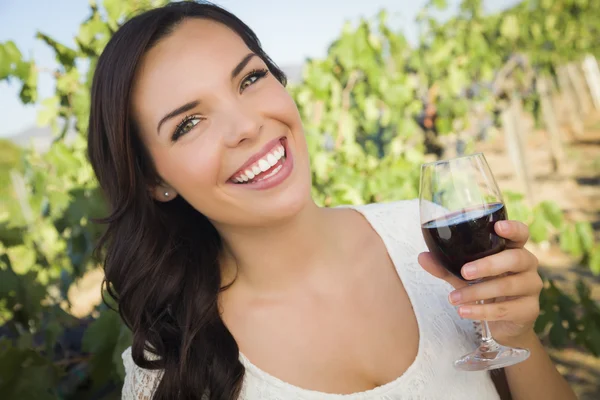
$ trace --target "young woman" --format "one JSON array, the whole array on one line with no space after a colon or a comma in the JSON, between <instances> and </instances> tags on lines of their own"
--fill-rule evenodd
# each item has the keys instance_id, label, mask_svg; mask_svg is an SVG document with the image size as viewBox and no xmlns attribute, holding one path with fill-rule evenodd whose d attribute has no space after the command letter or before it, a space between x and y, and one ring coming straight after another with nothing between
<instances>
[{"instance_id":1,"label":"young woman","mask_svg":"<svg viewBox=\"0 0 600 400\"><path fill-rule=\"evenodd\" d=\"M538 297L541 286L535 257L522 248L528 237L527 227L514 221L497 224L497 233L510 240L510 249L475 263L472 271L463 270L467 278L497 277L469 288L445 272L426 251L420 230L417 201L408 201L355 207L319 208L311 198L311 175L304 133L297 108L285 88L285 76L265 54L253 32L235 16L211 4L184 2L149 11L130 20L114 35L98 61L93 82L88 153L111 210L104 239L106 280L112 295L118 298L120 315L133 332L133 346L122 354L126 372L123 399L242 399L246 400L341 399L500 399L489 373L455 371L453 361L474 348L475 334L471 320L487 319L498 342L531 349L531 358L506 370L506 383L514 399L571 399L575 397L548 357L532 329L539 310ZM478 306L469 305L475 300L507 296L511 300ZM459 299L448 300L452 284Z\"/></svg>"}]
</instances>

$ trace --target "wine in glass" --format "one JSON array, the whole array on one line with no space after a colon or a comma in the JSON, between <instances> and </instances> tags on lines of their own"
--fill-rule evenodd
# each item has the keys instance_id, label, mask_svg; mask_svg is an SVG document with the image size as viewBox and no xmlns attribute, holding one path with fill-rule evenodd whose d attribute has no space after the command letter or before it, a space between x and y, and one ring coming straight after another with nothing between
<instances>
[{"instance_id":1,"label":"wine in glass","mask_svg":"<svg viewBox=\"0 0 600 400\"><path fill-rule=\"evenodd\" d=\"M422 232L428 248L436 258L450 273L463 280L461 269L466 263L501 252L505 249L505 240L494 232L494 224L498 221L507 219L506 209L498 186L483 154L479 153L471 155L422 165L420 187L420 215ZM481 321L482 335L479 347L472 352L455 361L455 367L462 370L475 371L496 369L516 364L528 358L530 353L527 349L513 348L499 344L493 339L487 321ZM470 285L479 281L468 281Z\"/></svg>"}]
</instances>

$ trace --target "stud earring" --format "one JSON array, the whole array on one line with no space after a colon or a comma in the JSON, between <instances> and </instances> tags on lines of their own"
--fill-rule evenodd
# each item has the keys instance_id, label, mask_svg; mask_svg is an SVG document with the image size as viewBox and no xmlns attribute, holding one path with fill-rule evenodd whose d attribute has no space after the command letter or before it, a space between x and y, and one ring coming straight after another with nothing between
<instances>
[{"instance_id":1,"label":"stud earring","mask_svg":"<svg viewBox=\"0 0 600 400\"><path fill-rule=\"evenodd\" d=\"M165 197L169 197L170 193L169 195L169 192L165 191L164 194Z\"/></svg>"}]
</instances>

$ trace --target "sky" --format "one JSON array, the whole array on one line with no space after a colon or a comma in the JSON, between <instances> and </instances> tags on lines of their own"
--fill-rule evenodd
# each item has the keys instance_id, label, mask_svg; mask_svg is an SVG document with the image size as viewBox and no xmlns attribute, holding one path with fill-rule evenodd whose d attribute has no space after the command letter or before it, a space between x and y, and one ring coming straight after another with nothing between
<instances>
[{"instance_id":1,"label":"sky","mask_svg":"<svg viewBox=\"0 0 600 400\"><path fill-rule=\"evenodd\" d=\"M320 57L325 55L328 45L338 36L345 21L355 21L362 16L374 17L380 9L385 9L393 15L391 21L393 27L402 28L410 39L416 36L413 21L418 10L425 4L425 0L212 0L240 17L256 32L266 51L275 62L281 66L301 64L307 57ZM56 67L53 52L40 40L34 39L37 31L43 32L61 43L74 47L73 37L77 34L80 23L90 15L89 0L0 0L0 43L10 40L14 41L27 59L34 59L39 67L51 70ZM23 106L18 97L19 86L2 81L0 85L0 137L11 136L34 125L36 120L36 106ZM51 96L53 92L53 81L48 73L42 73L39 82L39 99ZM485 4L488 11L494 11L515 4L517 0L487 0ZM459 0L449 0L450 4L456 4Z\"/></svg>"}]
</instances>

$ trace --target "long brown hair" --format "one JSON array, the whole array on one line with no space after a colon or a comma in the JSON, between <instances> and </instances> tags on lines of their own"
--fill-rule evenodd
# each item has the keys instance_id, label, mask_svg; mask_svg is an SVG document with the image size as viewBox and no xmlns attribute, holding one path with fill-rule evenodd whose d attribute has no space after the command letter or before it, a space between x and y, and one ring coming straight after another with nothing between
<instances>
[{"instance_id":1,"label":"long brown hair","mask_svg":"<svg viewBox=\"0 0 600 400\"><path fill-rule=\"evenodd\" d=\"M210 221L180 196L167 203L160 203L153 199L150 189L161 181L148 153L141 142L136 124L130 112L132 86L140 60L148 50L174 31L183 20L189 18L209 19L226 25L239 35L250 49L264 61L273 75L285 86L286 76L266 55L253 31L234 15L208 2L178 2L140 14L127 22L115 33L99 58L93 79L88 144L89 158L108 202L110 213L103 221L108 226L98 246L105 254L105 283L108 293L118 302L120 316L133 332L132 356L135 363L142 368L165 371L153 399L234 399L238 397L245 371L239 360L238 346L222 320L218 308L218 296L222 288L218 259L222 246L221 238ZM145 349L157 357L147 359L144 354Z\"/></svg>"}]
</instances>

